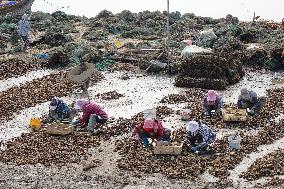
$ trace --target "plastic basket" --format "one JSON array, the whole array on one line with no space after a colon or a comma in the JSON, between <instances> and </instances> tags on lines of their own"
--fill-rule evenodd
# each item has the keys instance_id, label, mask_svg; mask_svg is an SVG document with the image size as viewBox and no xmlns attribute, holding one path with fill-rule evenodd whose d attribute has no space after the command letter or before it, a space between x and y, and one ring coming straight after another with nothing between
<instances>
[{"instance_id":1,"label":"plastic basket","mask_svg":"<svg viewBox=\"0 0 284 189\"><path fill-rule=\"evenodd\" d=\"M41 119L37 118L32 118L29 123L29 127L33 130L35 131L39 130L42 124L41 123Z\"/></svg>"},{"instance_id":2,"label":"plastic basket","mask_svg":"<svg viewBox=\"0 0 284 189\"><path fill-rule=\"evenodd\" d=\"M229 136L228 140L229 142L229 148L234 149L235 149L239 150L241 146L241 138L238 134L234 134L234 135Z\"/></svg>"},{"instance_id":3,"label":"plastic basket","mask_svg":"<svg viewBox=\"0 0 284 189\"><path fill-rule=\"evenodd\" d=\"M191 111L190 109L182 109L180 112L181 120L185 120L186 121L190 119L190 115Z\"/></svg>"}]
</instances>

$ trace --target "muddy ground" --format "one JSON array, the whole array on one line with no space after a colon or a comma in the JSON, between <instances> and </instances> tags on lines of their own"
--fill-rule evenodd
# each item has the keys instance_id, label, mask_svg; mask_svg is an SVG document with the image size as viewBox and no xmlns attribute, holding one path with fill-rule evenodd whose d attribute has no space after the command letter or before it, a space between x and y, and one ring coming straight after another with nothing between
<instances>
[{"instance_id":1,"label":"muddy ground","mask_svg":"<svg viewBox=\"0 0 284 189\"><path fill-rule=\"evenodd\" d=\"M129 131L116 134L106 140L100 138L99 145L88 149L88 154L77 163L71 163L60 166L56 164L46 165L36 163L32 165L27 164L19 165L13 163L13 156L9 162L0 162L0 188L102 188L228 188L283 188L283 171L278 175L266 175L260 178L248 180L240 176L248 171L254 163L279 149L284 149L284 130L278 139L273 139L270 144L258 145L257 149L241 157L241 161L230 168L228 177L217 177L210 174L209 168L195 178L188 179L170 178L162 172L146 174L133 169L133 171L126 171L118 167L118 161L123 157L116 149L117 140L127 139L130 135ZM190 105L199 106L201 101L187 102L161 103L162 99L172 94L186 95L189 90L200 90L196 89L179 88L174 86L175 77L164 74L145 74L145 71L131 65L131 69L126 71L115 71L111 69L101 72L103 79L93 83L88 90L88 94L83 94L78 87L72 85L72 90L66 90L67 95L61 95L62 99L69 103L79 98L91 98L103 106L113 120L124 119L130 119L146 109L164 106L173 109L172 113L161 117L165 126L173 131L178 130L185 126L186 122L182 121L178 111ZM245 76L236 84L230 86L225 90L218 92L222 95L226 105L236 103L239 91L243 86L253 89L261 96L266 96L269 89L283 89L284 85L283 81L284 77L283 71L279 72L244 67ZM0 138L1 150L5 151L7 142L19 137L23 134L32 132L27 126L30 118L42 116L48 112L49 99L38 99L41 103L25 108L17 106L20 110L6 120L1 120L0 127ZM53 69L42 67L36 70L32 70L14 77L10 77L0 80L0 94L17 87L19 93L24 93L29 83L43 78L49 75L66 72L71 66L67 68ZM221 127L217 125L212 125L219 141L236 131L240 131L251 137L257 136L264 128L249 128ZM32 60L32 54L45 52L45 46L36 46L29 48L28 53L16 52L11 52L12 45L9 43L5 51L1 53L0 58L10 57L14 58L23 57L28 60ZM74 42L87 42L82 37L85 31L91 30L79 21L74 21L73 26L79 32L70 34ZM280 110L277 117L272 119L266 118L271 125L283 123L284 112ZM103 95L114 91L120 94L116 99L101 98ZM144 41L127 38L124 42L140 43ZM41 33L39 31L32 40L36 40ZM114 122L106 126L116 126ZM18 99L21 103L25 100ZM278 100L281 104L281 96ZM29 156L21 158L32 158ZM48 50L53 49L48 46Z\"/></svg>"},{"instance_id":2,"label":"muddy ground","mask_svg":"<svg viewBox=\"0 0 284 189\"><path fill-rule=\"evenodd\" d=\"M1 187L5 188L9 187L14 188L166 188L203 188L210 183L218 182L219 179L206 172L198 177L195 181L170 179L161 174L147 174L134 175L130 172L120 170L117 166L116 160L120 158L120 155L114 151L116 140L128 136L126 135L115 137L108 141L102 141L100 146L89 150L91 155L88 159L79 164L71 164L60 167L54 165L50 167L46 167L42 165L27 165L19 166L11 164L6 165L1 162ZM89 88L88 92L91 97L104 106L106 110L112 117L117 118L121 117L128 118L148 108L152 108L161 105L160 100L169 94L183 94L184 90L173 86L173 79L164 75L158 76L143 76L135 74L128 80L120 80L121 72L110 73L104 71L105 80L102 81ZM235 103L235 97L241 87L246 86L252 87L262 95L265 95L265 89L272 88L282 87L284 85L274 84L270 81L274 78L279 78L279 73L272 73L263 71L259 72L249 71L248 69L247 75L241 82L231 87L224 91L220 91L227 103ZM283 147L283 138L270 145L259 146L259 151L251 153L245 158L231 172L231 176L227 179L233 183L230 188L244 188L255 187L257 183L265 183L267 178L263 178L256 181L247 181L238 177L241 173L246 171L253 162L271 152ZM30 118L41 115L47 112L48 108L48 102L24 110L9 121L1 124L1 142L20 136L23 132L31 132L25 126ZM164 118L164 122L166 127L174 129L184 126L186 122L181 121L179 116L176 113ZM114 90L126 96L118 99L107 101L96 98L96 94L110 91ZM219 139L235 131L225 128L219 130L217 135ZM64 98L63 99L69 102L81 95L79 90ZM184 103L166 105L172 108L178 110L184 107ZM29 73L24 80L18 79L18 84L23 83L30 77ZM83 168L90 165L94 167L84 172ZM12 81L14 85L18 85L12 79L2 81L8 83ZM41 70L38 74L44 75ZM96 163L92 163L94 159ZM264 79L260 78L261 75Z\"/></svg>"}]
</instances>

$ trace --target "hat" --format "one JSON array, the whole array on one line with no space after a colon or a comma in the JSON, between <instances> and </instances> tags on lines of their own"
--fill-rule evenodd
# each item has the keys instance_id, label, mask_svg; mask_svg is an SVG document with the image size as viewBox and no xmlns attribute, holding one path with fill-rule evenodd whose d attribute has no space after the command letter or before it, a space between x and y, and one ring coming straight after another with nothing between
<instances>
[{"instance_id":1,"label":"hat","mask_svg":"<svg viewBox=\"0 0 284 189\"><path fill-rule=\"evenodd\" d=\"M241 95L247 95L248 93L248 92L247 88L242 88L241 91Z\"/></svg>"},{"instance_id":2,"label":"hat","mask_svg":"<svg viewBox=\"0 0 284 189\"><path fill-rule=\"evenodd\" d=\"M51 106L51 104L49 108L51 109L49 110L54 110L52 111L56 110L57 106Z\"/></svg>"},{"instance_id":3,"label":"hat","mask_svg":"<svg viewBox=\"0 0 284 189\"><path fill-rule=\"evenodd\" d=\"M214 90L209 90L208 92L207 101L214 101L215 102L217 98L217 94L218 95L216 91Z\"/></svg>"},{"instance_id":4,"label":"hat","mask_svg":"<svg viewBox=\"0 0 284 189\"><path fill-rule=\"evenodd\" d=\"M54 96L51 100L50 106L57 106L59 102L59 98L55 96L55 98Z\"/></svg>"},{"instance_id":5,"label":"hat","mask_svg":"<svg viewBox=\"0 0 284 189\"><path fill-rule=\"evenodd\" d=\"M75 105L75 109L79 110L83 108L82 107L87 103L87 101L83 99L78 99L80 100L77 100Z\"/></svg>"},{"instance_id":6,"label":"hat","mask_svg":"<svg viewBox=\"0 0 284 189\"><path fill-rule=\"evenodd\" d=\"M146 118L144 122L143 129L146 131L151 131L154 127L155 122L152 118L148 118L147 119Z\"/></svg>"},{"instance_id":7,"label":"hat","mask_svg":"<svg viewBox=\"0 0 284 189\"><path fill-rule=\"evenodd\" d=\"M249 90L248 92L247 88L242 88L241 91L241 97L244 99L250 99Z\"/></svg>"},{"instance_id":8,"label":"hat","mask_svg":"<svg viewBox=\"0 0 284 189\"><path fill-rule=\"evenodd\" d=\"M199 123L195 121L191 121L187 124L186 129L187 132L196 133L199 128Z\"/></svg>"},{"instance_id":9,"label":"hat","mask_svg":"<svg viewBox=\"0 0 284 189\"><path fill-rule=\"evenodd\" d=\"M190 46L191 44L192 46L192 40L183 40L183 42Z\"/></svg>"}]
</instances>

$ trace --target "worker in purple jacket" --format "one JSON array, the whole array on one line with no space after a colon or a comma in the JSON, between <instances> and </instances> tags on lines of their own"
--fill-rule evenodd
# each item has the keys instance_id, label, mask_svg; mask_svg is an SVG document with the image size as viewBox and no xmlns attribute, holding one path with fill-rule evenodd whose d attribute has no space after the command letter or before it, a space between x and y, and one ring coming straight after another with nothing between
<instances>
[{"instance_id":1,"label":"worker in purple jacket","mask_svg":"<svg viewBox=\"0 0 284 189\"><path fill-rule=\"evenodd\" d=\"M77 121L73 123L75 125L79 123L86 125L88 130L93 133L95 134L99 131L96 129L95 130L96 123L100 123L101 124L105 123L108 119L108 115L107 114L99 105L94 102L82 99L76 101L75 109L80 110L84 113L83 114L81 118Z\"/></svg>"}]
</instances>

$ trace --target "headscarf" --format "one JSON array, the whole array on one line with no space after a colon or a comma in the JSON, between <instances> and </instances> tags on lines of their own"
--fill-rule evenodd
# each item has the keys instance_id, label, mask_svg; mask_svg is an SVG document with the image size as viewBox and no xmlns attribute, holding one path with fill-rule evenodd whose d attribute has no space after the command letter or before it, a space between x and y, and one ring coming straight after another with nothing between
<instances>
[{"instance_id":1,"label":"headscarf","mask_svg":"<svg viewBox=\"0 0 284 189\"><path fill-rule=\"evenodd\" d=\"M207 100L209 102L215 102L217 98L218 94L215 90L210 90L208 91Z\"/></svg>"},{"instance_id":2,"label":"headscarf","mask_svg":"<svg viewBox=\"0 0 284 189\"><path fill-rule=\"evenodd\" d=\"M246 89L248 88L243 88L241 89L241 93L240 97L245 100L250 100L251 98L251 97L248 90Z\"/></svg>"},{"instance_id":3,"label":"headscarf","mask_svg":"<svg viewBox=\"0 0 284 189\"><path fill-rule=\"evenodd\" d=\"M192 40L183 40L183 42L187 44L189 46L193 45L192 44Z\"/></svg>"},{"instance_id":4,"label":"headscarf","mask_svg":"<svg viewBox=\"0 0 284 189\"><path fill-rule=\"evenodd\" d=\"M77 100L75 105L75 109L79 110L83 108L82 107L88 103L88 101L83 99L78 99L80 100Z\"/></svg>"},{"instance_id":5,"label":"headscarf","mask_svg":"<svg viewBox=\"0 0 284 189\"><path fill-rule=\"evenodd\" d=\"M158 130L156 122L151 118L146 118L148 119L145 119L143 127L144 130L150 132L148 131L154 130L152 131L157 132L157 128Z\"/></svg>"},{"instance_id":6,"label":"headscarf","mask_svg":"<svg viewBox=\"0 0 284 189\"><path fill-rule=\"evenodd\" d=\"M54 97L51 99L50 108L49 106L50 110L54 110L52 111L56 110L56 109L60 103L60 99L58 97Z\"/></svg>"},{"instance_id":7,"label":"headscarf","mask_svg":"<svg viewBox=\"0 0 284 189\"><path fill-rule=\"evenodd\" d=\"M186 131L189 132L194 136L196 135L199 128L199 123L195 121L191 121L187 124L186 129Z\"/></svg>"}]
</instances>

